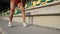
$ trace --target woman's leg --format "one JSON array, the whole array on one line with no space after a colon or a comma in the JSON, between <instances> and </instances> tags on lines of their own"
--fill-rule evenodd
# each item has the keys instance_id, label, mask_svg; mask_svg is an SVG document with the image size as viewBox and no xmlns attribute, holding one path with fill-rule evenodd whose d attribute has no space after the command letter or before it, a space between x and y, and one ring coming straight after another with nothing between
<instances>
[{"instance_id":1,"label":"woman's leg","mask_svg":"<svg viewBox=\"0 0 60 34\"><path fill-rule=\"evenodd\" d=\"M10 13L9 22L8 27L11 27L12 25L12 21L15 8L14 2L10 2Z\"/></svg>"},{"instance_id":2,"label":"woman's leg","mask_svg":"<svg viewBox=\"0 0 60 34\"><path fill-rule=\"evenodd\" d=\"M23 8L22 3L18 3L18 7L19 7L22 13L23 25L23 26L27 26L26 21L26 16L24 6Z\"/></svg>"}]
</instances>

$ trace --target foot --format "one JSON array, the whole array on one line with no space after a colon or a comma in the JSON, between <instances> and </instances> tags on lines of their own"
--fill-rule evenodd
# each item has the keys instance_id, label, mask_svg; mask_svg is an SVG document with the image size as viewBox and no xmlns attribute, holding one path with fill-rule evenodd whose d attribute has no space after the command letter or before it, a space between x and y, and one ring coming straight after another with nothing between
<instances>
[{"instance_id":1,"label":"foot","mask_svg":"<svg viewBox=\"0 0 60 34\"><path fill-rule=\"evenodd\" d=\"M23 23L23 26L26 27L27 27L27 23Z\"/></svg>"},{"instance_id":2,"label":"foot","mask_svg":"<svg viewBox=\"0 0 60 34\"><path fill-rule=\"evenodd\" d=\"M12 23L10 21L8 24L8 27L12 27Z\"/></svg>"}]
</instances>

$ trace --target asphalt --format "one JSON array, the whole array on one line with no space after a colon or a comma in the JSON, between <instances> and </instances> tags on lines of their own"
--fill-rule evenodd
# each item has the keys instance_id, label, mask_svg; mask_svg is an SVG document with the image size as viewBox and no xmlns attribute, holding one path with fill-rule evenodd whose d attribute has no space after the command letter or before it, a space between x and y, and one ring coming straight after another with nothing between
<instances>
[{"instance_id":1,"label":"asphalt","mask_svg":"<svg viewBox=\"0 0 60 34\"><path fill-rule=\"evenodd\" d=\"M0 34L2 34L1 31Z\"/></svg>"},{"instance_id":2,"label":"asphalt","mask_svg":"<svg viewBox=\"0 0 60 34\"><path fill-rule=\"evenodd\" d=\"M1 29L1 24L0 26L0 34L5 34L2 28Z\"/></svg>"},{"instance_id":3,"label":"asphalt","mask_svg":"<svg viewBox=\"0 0 60 34\"><path fill-rule=\"evenodd\" d=\"M0 33L1 34L2 34L1 30Z\"/></svg>"},{"instance_id":4,"label":"asphalt","mask_svg":"<svg viewBox=\"0 0 60 34\"><path fill-rule=\"evenodd\" d=\"M1 34L2 34L2 31L1 30L2 30L0 26L0 33Z\"/></svg>"},{"instance_id":5,"label":"asphalt","mask_svg":"<svg viewBox=\"0 0 60 34\"><path fill-rule=\"evenodd\" d=\"M28 27L24 27L22 26L22 22L20 23L21 22L17 22L13 21L13 27L12 28L8 28L8 20L1 19L0 22L1 27L3 30L5 34L60 34L60 30L57 30L53 28L43 27L42 26L30 25Z\"/></svg>"}]
</instances>

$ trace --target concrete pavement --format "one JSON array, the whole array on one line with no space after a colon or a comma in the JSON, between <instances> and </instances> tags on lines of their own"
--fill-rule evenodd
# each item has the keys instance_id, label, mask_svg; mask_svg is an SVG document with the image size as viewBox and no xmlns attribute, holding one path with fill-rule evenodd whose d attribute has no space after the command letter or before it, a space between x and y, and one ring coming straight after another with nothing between
<instances>
[{"instance_id":1,"label":"concrete pavement","mask_svg":"<svg viewBox=\"0 0 60 34\"><path fill-rule=\"evenodd\" d=\"M0 26L0 34L2 34L2 31Z\"/></svg>"},{"instance_id":2,"label":"concrete pavement","mask_svg":"<svg viewBox=\"0 0 60 34\"><path fill-rule=\"evenodd\" d=\"M34 25L30 25L29 27L24 27L23 28L22 23L16 22L14 20L13 25L15 27L9 28L8 27L8 20L2 20L4 19L0 20L0 24L5 33L6 34L60 34L60 30L56 30L52 28L43 27Z\"/></svg>"},{"instance_id":3,"label":"concrete pavement","mask_svg":"<svg viewBox=\"0 0 60 34\"><path fill-rule=\"evenodd\" d=\"M1 26L0 24L0 34L5 34ZM1 21L0 19L0 23L1 25Z\"/></svg>"},{"instance_id":4,"label":"concrete pavement","mask_svg":"<svg viewBox=\"0 0 60 34\"><path fill-rule=\"evenodd\" d=\"M1 27L0 25L0 34L5 34L2 28Z\"/></svg>"}]
</instances>

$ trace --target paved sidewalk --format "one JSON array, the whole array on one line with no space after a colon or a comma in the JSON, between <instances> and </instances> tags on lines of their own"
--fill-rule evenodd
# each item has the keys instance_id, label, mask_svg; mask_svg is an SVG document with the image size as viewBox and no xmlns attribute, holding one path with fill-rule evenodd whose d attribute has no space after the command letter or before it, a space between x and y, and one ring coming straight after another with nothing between
<instances>
[{"instance_id":1,"label":"paved sidewalk","mask_svg":"<svg viewBox=\"0 0 60 34\"><path fill-rule=\"evenodd\" d=\"M0 34L5 34L2 28L1 29L1 24L0 26ZM1 22L0 21L0 23L1 23Z\"/></svg>"},{"instance_id":2,"label":"paved sidewalk","mask_svg":"<svg viewBox=\"0 0 60 34\"><path fill-rule=\"evenodd\" d=\"M0 28L0 34L2 34L1 27Z\"/></svg>"},{"instance_id":3,"label":"paved sidewalk","mask_svg":"<svg viewBox=\"0 0 60 34\"><path fill-rule=\"evenodd\" d=\"M8 27L8 20L0 20L0 24L3 29L5 33L6 34L60 34L60 30L56 30L51 28L43 27L39 26L31 25L28 27L24 27L23 28L22 23L17 22L13 22L13 26L15 27L9 28Z\"/></svg>"},{"instance_id":4,"label":"paved sidewalk","mask_svg":"<svg viewBox=\"0 0 60 34\"><path fill-rule=\"evenodd\" d=\"M5 34L2 28L1 27L0 25L0 34Z\"/></svg>"}]
</instances>

